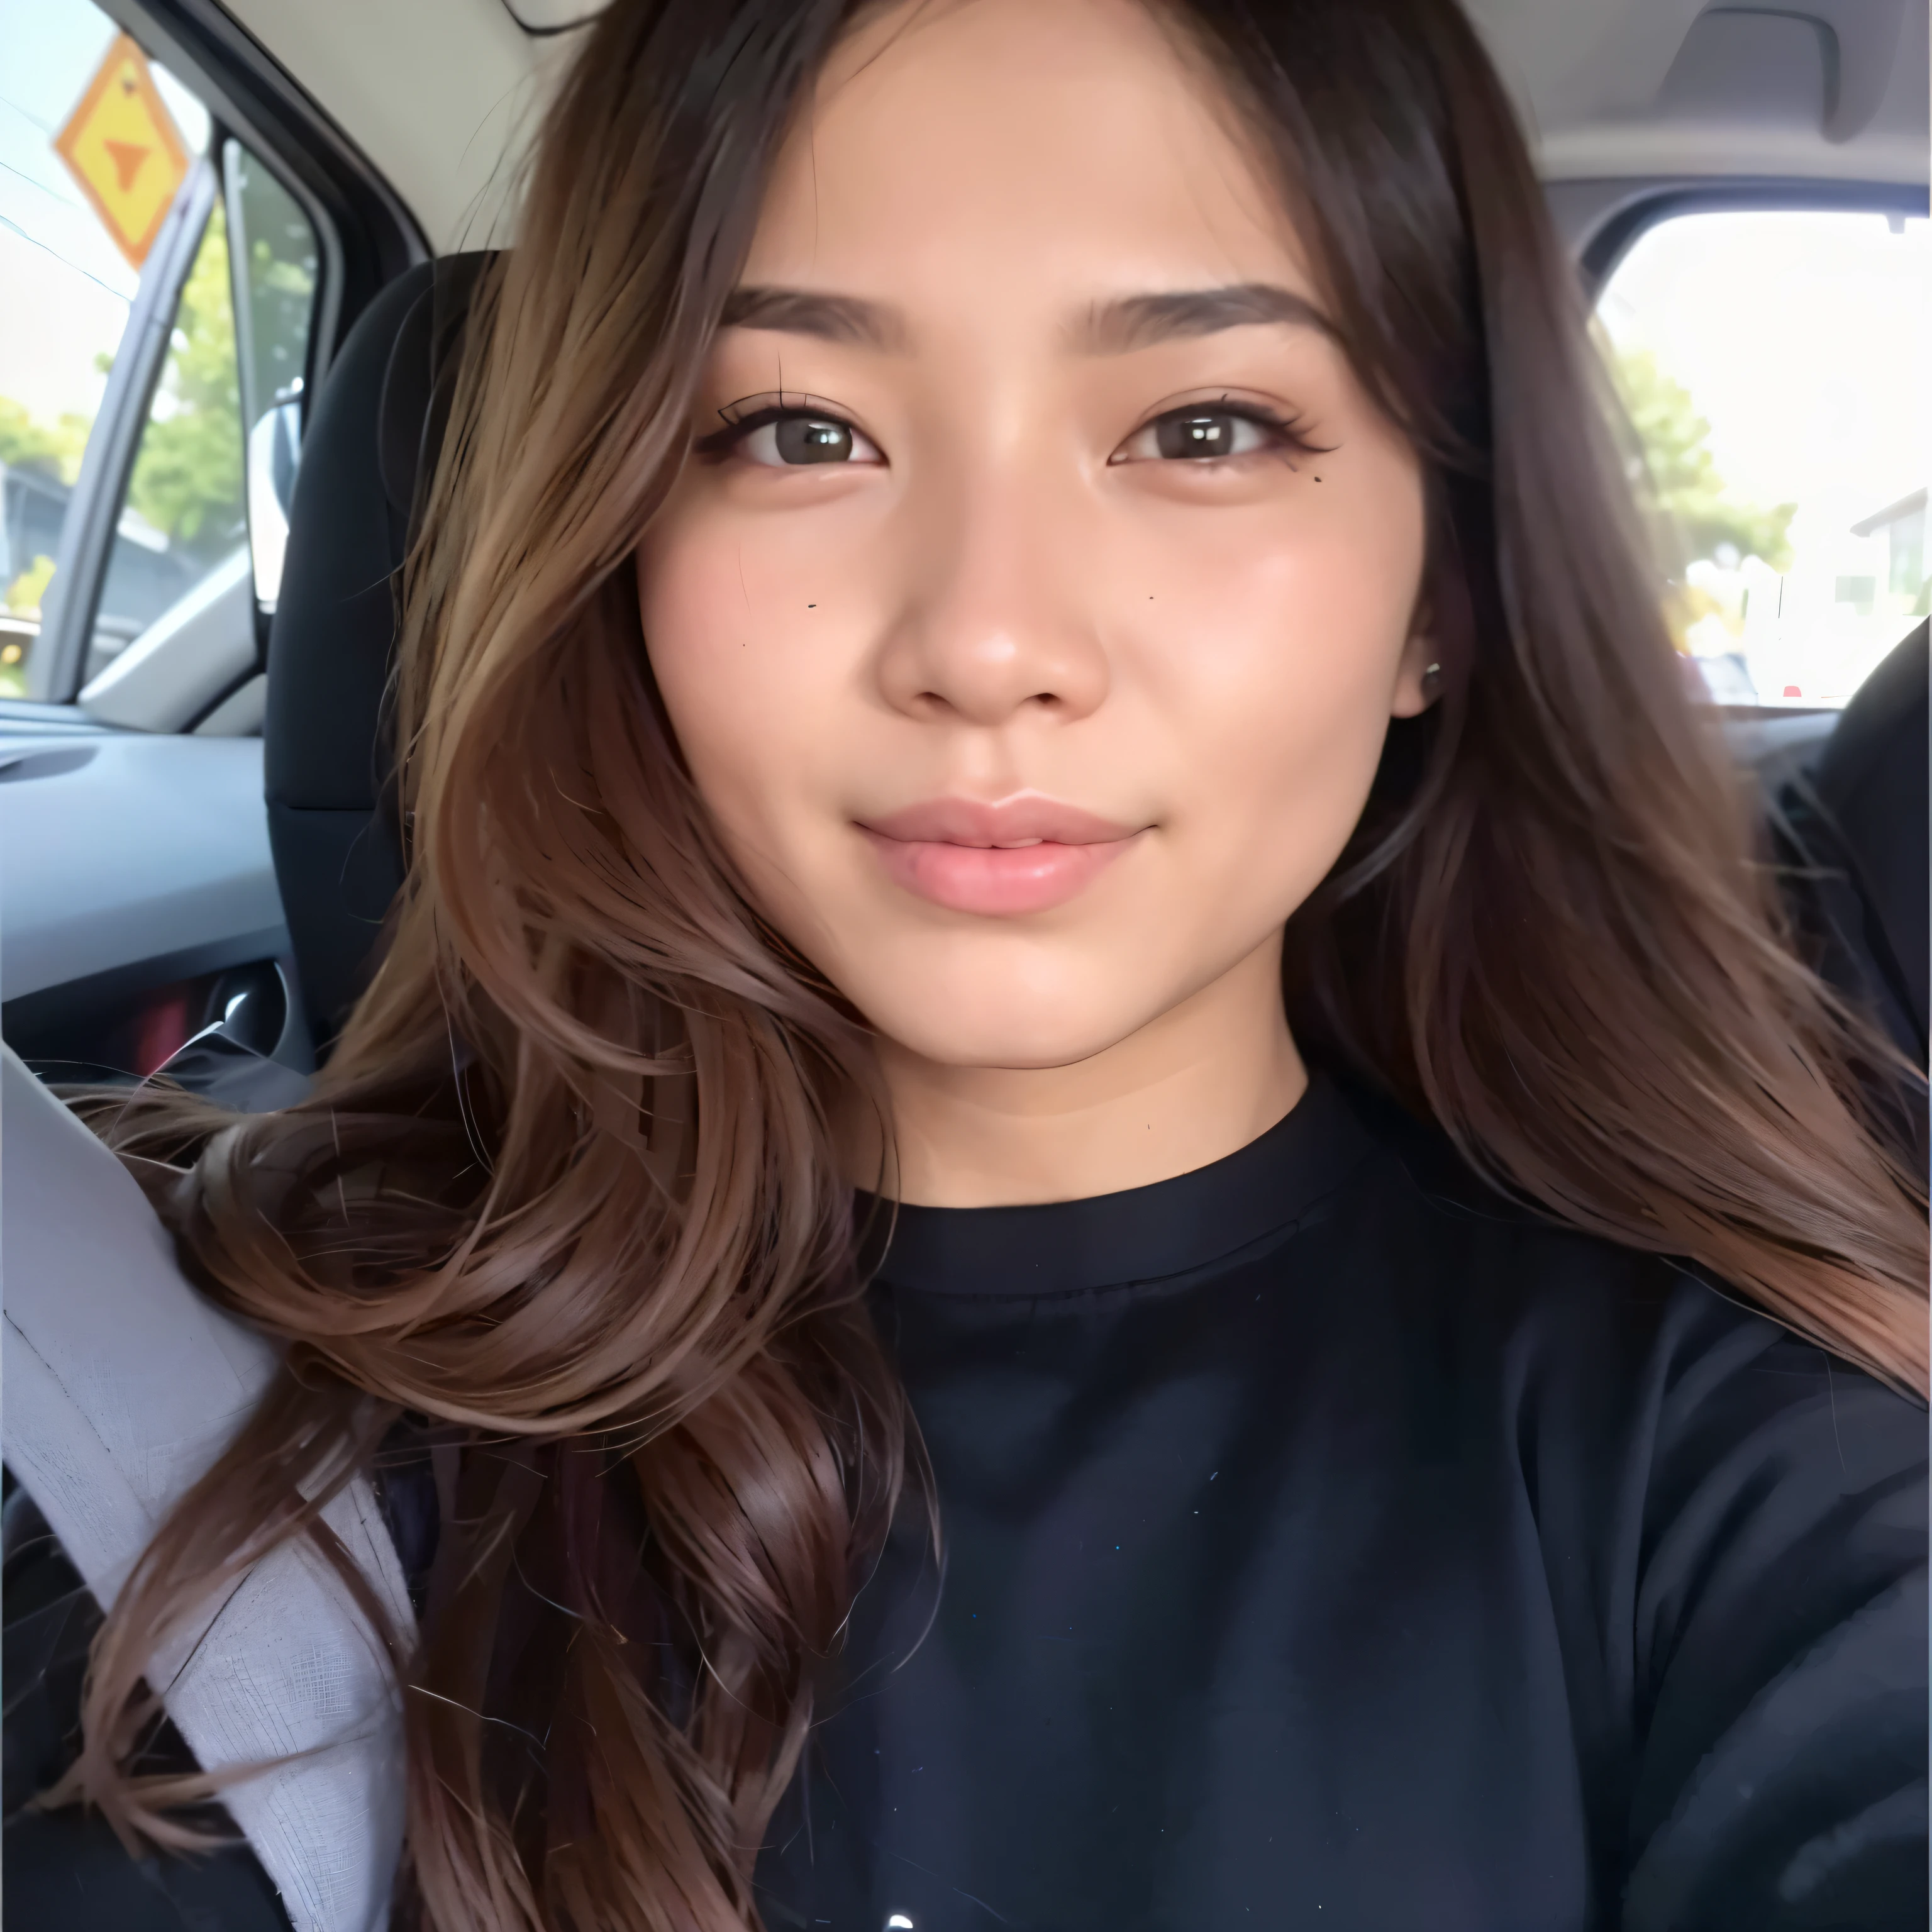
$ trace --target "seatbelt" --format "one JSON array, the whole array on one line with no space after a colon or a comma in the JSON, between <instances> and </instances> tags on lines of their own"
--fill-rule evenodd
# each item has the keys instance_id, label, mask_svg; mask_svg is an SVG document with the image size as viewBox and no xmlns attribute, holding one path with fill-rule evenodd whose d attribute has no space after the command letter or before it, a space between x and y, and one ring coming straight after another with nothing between
<instances>
[{"instance_id":1,"label":"seatbelt","mask_svg":"<svg viewBox=\"0 0 1932 1932\"><path fill-rule=\"evenodd\" d=\"M275 1372L276 1350L196 1294L181 1272L170 1237L122 1163L4 1047L0 1050L0 1305L6 1320L0 1366L0 1448L98 1600L109 1607L166 1512L231 1438ZM156 1654L146 1676L204 1771L266 1766L224 1790L222 1800L278 1891L295 1932L378 1932L386 1924L403 1832L404 1782L399 1694L380 1642L320 1555L300 1544L276 1550ZM402 1571L369 1484L356 1479L322 1511L407 1642L415 1629Z\"/></svg>"}]
</instances>

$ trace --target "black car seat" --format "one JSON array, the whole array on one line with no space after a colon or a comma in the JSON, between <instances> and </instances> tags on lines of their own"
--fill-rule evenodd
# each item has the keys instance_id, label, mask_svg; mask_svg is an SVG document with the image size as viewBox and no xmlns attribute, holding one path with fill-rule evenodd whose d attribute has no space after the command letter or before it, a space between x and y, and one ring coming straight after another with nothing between
<instances>
[{"instance_id":1,"label":"black car seat","mask_svg":"<svg viewBox=\"0 0 1932 1932\"><path fill-rule=\"evenodd\" d=\"M388 286L354 325L322 388L306 432L291 510L285 566L269 641L264 755L270 841L311 1033L323 1051L361 989L376 939L403 876L402 845L389 779L392 758L386 706L396 635L395 583L446 426L465 319L488 254L477 252L416 266Z\"/></svg>"},{"instance_id":2,"label":"black car seat","mask_svg":"<svg viewBox=\"0 0 1932 1932\"><path fill-rule=\"evenodd\" d=\"M1907 1061L1923 1071L1928 1048L1928 862L1932 862L1932 831L1928 831L1928 627L1921 624L1866 680L1808 765L1778 788L1772 812L1774 844L1800 948L1829 984L1876 1024ZM1873 1068L1872 1080L1906 1138L1923 1152L1928 1145L1924 1083Z\"/></svg>"},{"instance_id":3,"label":"black car seat","mask_svg":"<svg viewBox=\"0 0 1932 1932\"><path fill-rule=\"evenodd\" d=\"M272 1932L320 1920L284 1908L304 1858L288 1854L286 1818L271 1829L236 1815L248 1836L192 1860L131 1858L98 1812L35 1810L32 1798L70 1762L87 1648L100 1622L91 1563L59 1507L62 1492L34 1456L64 1468L69 1438L88 1440L87 1415L37 1418L17 1400L35 1347L57 1352L67 1327L113 1339L127 1324L118 1309L104 1317L92 1302L142 1288L138 1306L171 1308L176 1327L221 1323L178 1276L170 1245L118 1162L12 1061L8 1064L8 1184L41 1212L8 1217L10 1316L28 1325L8 1348L8 1475L4 1514L7 1702L3 1874L10 1924L66 1924L75 1932L178 1932L203 1924ZM284 578L271 636L264 763L272 846L311 1031L325 1046L357 994L404 866L389 787L384 709L397 628L392 580L404 560L413 512L439 446L466 305L486 256L470 255L414 268L383 291L355 325L315 403L294 496ZM183 1048L164 1071L185 1085L244 1108L286 1105L306 1088L302 1078L220 1035L218 1027ZM400 1798L387 1790L337 1808L330 1857L381 1876L394 1850L348 1820L398 1819ZM164 1722L144 1750L144 1771L189 1773L216 1739ZM276 1627L331 1631L328 1608L285 1592ZM191 1362L218 1372L244 1348L207 1343ZM285 1792L277 1800L297 1824L316 1804ZM70 1227L92 1238L100 1252L68 1256ZM218 1662L234 1647L213 1632L201 1650ZM103 1440L139 1442L126 1416ZM243 1758L274 1756L286 1728ZM64 1194L40 1169L65 1160ZM232 1395L204 1405L218 1418L236 1407ZM349 1630L357 1656L372 1652L364 1633ZM32 1248L51 1228L52 1259ZM77 1413L93 1384L76 1378ZM49 1306L33 1323L34 1288Z\"/></svg>"},{"instance_id":4,"label":"black car seat","mask_svg":"<svg viewBox=\"0 0 1932 1932\"><path fill-rule=\"evenodd\" d=\"M1837 829L1862 902L1864 941L1911 1026L1910 1037L1900 1041L1923 1064L1928 1032L1928 927L1932 926L1932 865L1928 865L1928 824L1932 824L1932 759L1928 759L1932 706L1928 704L1928 625L1922 622L1870 675L1850 703L1816 762L1814 786L1818 802Z\"/></svg>"}]
</instances>

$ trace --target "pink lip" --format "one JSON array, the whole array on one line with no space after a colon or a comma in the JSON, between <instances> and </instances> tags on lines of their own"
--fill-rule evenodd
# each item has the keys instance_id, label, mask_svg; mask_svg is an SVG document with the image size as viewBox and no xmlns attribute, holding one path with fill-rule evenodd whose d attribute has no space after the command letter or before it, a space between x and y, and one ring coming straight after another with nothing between
<instances>
[{"instance_id":1,"label":"pink lip","mask_svg":"<svg viewBox=\"0 0 1932 1932\"><path fill-rule=\"evenodd\" d=\"M920 896L950 909L986 915L1010 915L1046 910L1075 897L1131 844L1138 830L1036 794L1025 794L994 805L952 798L927 801L860 824L894 882Z\"/></svg>"}]
</instances>

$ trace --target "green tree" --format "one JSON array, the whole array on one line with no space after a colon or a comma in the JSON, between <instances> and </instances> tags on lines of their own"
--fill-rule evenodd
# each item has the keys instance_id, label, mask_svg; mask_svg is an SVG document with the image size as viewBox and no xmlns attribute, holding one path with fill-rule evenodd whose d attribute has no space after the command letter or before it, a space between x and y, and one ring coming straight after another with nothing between
<instances>
[{"instance_id":1,"label":"green tree","mask_svg":"<svg viewBox=\"0 0 1932 1932\"><path fill-rule=\"evenodd\" d=\"M52 557L43 554L36 556L28 568L19 574L6 589L4 602L6 608L10 613L38 617L45 593L54 574L55 563Z\"/></svg>"},{"instance_id":2,"label":"green tree","mask_svg":"<svg viewBox=\"0 0 1932 1932\"><path fill-rule=\"evenodd\" d=\"M0 466L38 473L69 485L74 482L92 422L88 418L69 412L50 425L34 419L25 406L11 398L0 397ZM39 554L0 590L0 603L10 614L35 616L54 570L52 558ZM22 654L20 645L10 638L0 650L13 655L0 656L0 695L19 695L21 680L16 668Z\"/></svg>"},{"instance_id":3,"label":"green tree","mask_svg":"<svg viewBox=\"0 0 1932 1932\"><path fill-rule=\"evenodd\" d=\"M1792 560L1788 530L1798 506L1790 502L1766 508L1735 499L1729 492L1708 447L1711 424L1696 410L1689 391L1661 369L1652 351L1623 348L1615 353L1612 365L1616 382L1639 440L1657 506L1673 526L1685 562L1715 558L1720 548L1729 545L1741 556L1755 555L1775 571L1786 572Z\"/></svg>"},{"instance_id":4,"label":"green tree","mask_svg":"<svg viewBox=\"0 0 1932 1932\"><path fill-rule=\"evenodd\" d=\"M221 553L244 536L243 447L234 322L224 212L217 205L182 294L159 393L137 454L129 488L129 502L140 515L178 544L213 556Z\"/></svg>"},{"instance_id":5,"label":"green tree","mask_svg":"<svg viewBox=\"0 0 1932 1932\"><path fill-rule=\"evenodd\" d=\"M304 375L318 266L315 232L304 213L272 175L243 148L232 151L233 181L249 248L244 284L250 326L243 332L253 366L243 368L244 405L255 415L267 410L276 398L292 394Z\"/></svg>"},{"instance_id":6,"label":"green tree","mask_svg":"<svg viewBox=\"0 0 1932 1932\"><path fill-rule=\"evenodd\" d=\"M76 413L64 413L52 425L34 419L25 405L12 398L0 395L0 465L35 471L70 485L76 480L92 419Z\"/></svg>"}]
</instances>

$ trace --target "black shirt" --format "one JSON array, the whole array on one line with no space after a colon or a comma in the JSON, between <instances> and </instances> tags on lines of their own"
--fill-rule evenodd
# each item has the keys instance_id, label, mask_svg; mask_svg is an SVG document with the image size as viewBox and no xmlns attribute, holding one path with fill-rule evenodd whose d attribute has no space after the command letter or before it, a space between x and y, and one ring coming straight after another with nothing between
<instances>
[{"instance_id":1,"label":"black shirt","mask_svg":"<svg viewBox=\"0 0 1932 1932\"><path fill-rule=\"evenodd\" d=\"M945 1545L944 1584L910 1514L860 1598L832 1688L758 1868L766 1925L854 1932L1220 1932L1240 1927L1364 1932L1913 1928L1927 1924L1924 1414L1672 1266L1537 1222L1480 1193L1431 1142L1320 1080L1280 1126L1228 1160L1161 1184L1090 1201L998 1210L901 1209L874 1292L936 1474ZM245 1850L196 1867L150 1860L137 1876L100 1821L14 1812L8 1828L8 1926L248 1932L286 1922ZM18 1626L9 1634L9 1748L27 1740L14 1672ZM220 1879L221 1903L182 1892Z\"/></svg>"},{"instance_id":2,"label":"black shirt","mask_svg":"<svg viewBox=\"0 0 1932 1932\"><path fill-rule=\"evenodd\" d=\"M1120 1932L1120 1928L1560 1932L1558 1928L1915 1928L1927 1924L1924 1414L1673 1267L1514 1214L1321 1080L1280 1126L1234 1156L1173 1180L1095 1200L1008 1209L902 1209L877 1290L936 1473L946 1550L943 1588L910 1525L860 1599L848 1658L759 1868L768 1924L850 1932Z\"/></svg>"}]
</instances>

